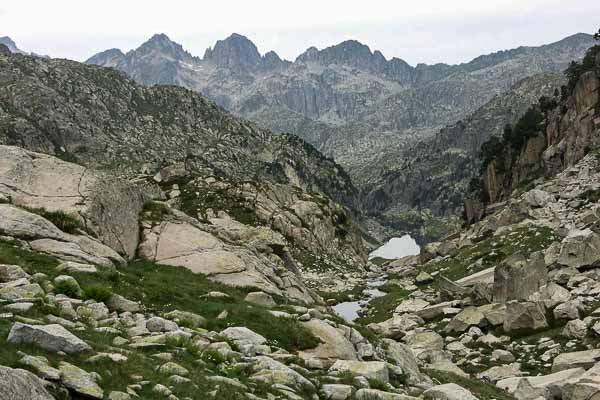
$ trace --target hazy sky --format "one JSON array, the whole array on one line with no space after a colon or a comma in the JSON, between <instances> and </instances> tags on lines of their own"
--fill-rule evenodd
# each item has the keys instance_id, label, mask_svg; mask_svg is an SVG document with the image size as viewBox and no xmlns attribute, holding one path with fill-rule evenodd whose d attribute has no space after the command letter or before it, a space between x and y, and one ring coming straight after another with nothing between
<instances>
[{"instance_id":1,"label":"hazy sky","mask_svg":"<svg viewBox=\"0 0 600 400\"><path fill-rule=\"evenodd\" d=\"M388 59L396 56L412 64L441 62L454 63L465 62L479 55L523 45L538 45L551 42L578 32L596 32L600 26L600 1L596 0L305 0L298 1L272 0L167 0L105 0L92 2L85 0L1 0L0 5L0 36L9 35L22 50L79 60L83 60L99 51L116 47L126 51L136 47L155 33L165 33L195 55L202 56L207 47L235 32L248 36L263 53L272 49L284 58L292 60L309 46L326 47L348 39L355 39L383 52Z\"/></svg>"}]
</instances>

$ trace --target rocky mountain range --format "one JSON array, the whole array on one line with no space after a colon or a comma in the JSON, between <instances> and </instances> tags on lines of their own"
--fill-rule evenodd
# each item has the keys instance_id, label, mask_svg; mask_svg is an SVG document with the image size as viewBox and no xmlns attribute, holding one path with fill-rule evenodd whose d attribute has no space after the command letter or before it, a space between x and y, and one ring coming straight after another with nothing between
<instances>
[{"instance_id":1,"label":"rocky mountain range","mask_svg":"<svg viewBox=\"0 0 600 400\"><path fill-rule=\"evenodd\" d=\"M231 115L194 92L174 86L141 87L116 70L13 53L0 44L0 398L14 400L188 400L594 400L600 390L600 45L589 49L582 62L570 65L565 88L520 111L532 90L546 93L558 78L552 75L525 79L465 121L439 133L459 154L473 152L471 134L516 120L511 128L482 144L482 190L487 192L486 210L453 235L422 247L420 254L393 260L365 260L363 243L348 207L338 204L352 194L349 179L336 164L297 137L275 135Z\"/></svg>"},{"instance_id":2,"label":"rocky mountain range","mask_svg":"<svg viewBox=\"0 0 600 400\"><path fill-rule=\"evenodd\" d=\"M156 35L138 48L125 53L115 49L92 56L87 63L112 67L122 71L144 85L165 84L180 85L201 93L225 108L278 132L289 132L304 138L325 154L332 157L346 169L361 193L362 207L373 215L401 210L416 211L431 210L433 215L440 216L455 205L440 207L427 199L437 197L425 189L423 201L408 199L399 192L394 192L383 202L378 200L382 186L388 185L392 171L403 169L402 165L416 163L411 150L417 142L433 136L443 127L466 118L497 96L508 91L521 80L539 73L560 73L572 60L580 59L593 42L591 35L577 34L554 43L538 47L523 47L481 56L467 63L456 65L437 64L412 66L398 58L387 59L382 53L356 41L348 41L323 49L309 48L292 62L283 60L273 51L262 55L250 40L237 33L207 49L203 58L195 57L164 35ZM379 222L389 225L384 217ZM539 94L534 90L529 98ZM477 148L477 140L471 146Z\"/></svg>"}]
</instances>

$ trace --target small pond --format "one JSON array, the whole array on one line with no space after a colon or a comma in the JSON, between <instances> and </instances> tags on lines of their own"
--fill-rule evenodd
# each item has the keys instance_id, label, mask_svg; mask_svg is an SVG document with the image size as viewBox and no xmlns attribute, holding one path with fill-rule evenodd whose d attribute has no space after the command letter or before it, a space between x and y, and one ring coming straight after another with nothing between
<instances>
[{"instance_id":1,"label":"small pond","mask_svg":"<svg viewBox=\"0 0 600 400\"><path fill-rule=\"evenodd\" d=\"M420 247L410 235L406 235L390 239L387 243L370 253L369 259L377 257L388 259L398 259L407 256L420 254Z\"/></svg>"},{"instance_id":2,"label":"small pond","mask_svg":"<svg viewBox=\"0 0 600 400\"><path fill-rule=\"evenodd\" d=\"M377 288L385 284L387 277L384 275L380 277L366 282L367 287L363 292L361 298L355 301L345 302L333 306L334 311L348 322L352 322L358 318L360 309L367 305L369 301L375 298L384 296L386 294ZM392 238L385 244L371 253L368 258L380 257L388 259L396 259L411 255L418 255L420 252L420 248L414 239L409 234L398 238Z\"/></svg>"}]
</instances>

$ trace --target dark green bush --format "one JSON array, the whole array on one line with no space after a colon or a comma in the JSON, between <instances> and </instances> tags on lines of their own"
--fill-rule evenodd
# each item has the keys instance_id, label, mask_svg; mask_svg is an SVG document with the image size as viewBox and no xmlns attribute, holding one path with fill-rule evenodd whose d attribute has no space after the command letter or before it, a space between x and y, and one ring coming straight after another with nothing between
<instances>
[{"instance_id":1,"label":"dark green bush","mask_svg":"<svg viewBox=\"0 0 600 400\"><path fill-rule=\"evenodd\" d=\"M383 391L387 391L388 389L388 385L384 382L378 379L372 378L370 379L368 379L369 385L371 389L379 390Z\"/></svg>"},{"instance_id":2,"label":"dark green bush","mask_svg":"<svg viewBox=\"0 0 600 400\"><path fill-rule=\"evenodd\" d=\"M545 114L546 114L550 111L554 110L558 105L558 102L556 98L551 98L546 96L542 96L539 100L540 107L540 111Z\"/></svg>"},{"instance_id":3,"label":"dark green bush","mask_svg":"<svg viewBox=\"0 0 600 400\"><path fill-rule=\"evenodd\" d=\"M539 106L531 106L519 120L512 129L505 128L503 136L504 141L509 144L514 149L519 149L526 143L528 139L538 134L543 128L542 124L544 120L544 116L540 111Z\"/></svg>"},{"instance_id":4,"label":"dark green bush","mask_svg":"<svg viewBox=\"0 0 600 400\"><path fill-rule=\"evenodd\" d=\"M596 64L595 59L597 54L600 53L600 46L596 45L589 49L581 62L577 62L573 61L566 70L565 74L568 80L567 88L571 94L575 87L581 76L585 73L589 71L596 71L600 74L600 66Z\"/></svg>"},{"instance_id":5,"label":"dark green bush","mask_svg":"<svg viewBox=\"0 0 600 400\"><path fill-rule=\"evenodd\" d=\"M60 281L55 284L55 292L58 294L62 294L71 298L76 298L80 296L80 289L77 284L71 281Z\"/></svg>"},{"instance_id":6,"label":"dark green bush","mask_svg":"<svg viewBox=\"0 0 600 400\"><path fill-rule=\"evenodd\" d=\"M111 288L105 286L97 285L92 285L84 288L84 298L87 300L94 300L98 302L107 302L113 294Z\"/></svg>"},{"instance_id":7,"label":"dark green bush","mask_svg":"<svg viewBox=\"0 0 600 400\"><path fill-rule=\"evenodd\" d=\"M159 202L154 201L150 201L145 203L143 208L142 213L146 214L146 216L150 218L150 220L155 222L159 222L163 220L165 216L170 214L170 209L166 204Z\"/></svg>"},{"instance_id":8,"label":"dark green bush","mask_svg":"<svg viewBox=\"0 0 600 400\"><path fill-rule=\"evenodd\" d=\"M504 144L501 139L493 135L489 140L482 144L480 152L479 157L482 161L480 169L480 174L482 174L490 163L495 159L503 160L504 156ZM509 124L505 128L505 136L507 130L512 132L512 128ZM500 167L504 164L501 161L498 166Z\"/></svg>"},{"instance_id":9,"label":"dark green bush","mask_svg":"<svg viewBox=\"0 0 600 400\"><path fill-rule=\"evenodd\" d=\"M53 223L55 226L64 232L71 234L75 234L79 230L84 230L84 229L79 219L71 215L59 210L57 211L49 211L44 208L40 208L22 207L24 209L32 213L39 215Z\"/></svg>"}]
</instances>

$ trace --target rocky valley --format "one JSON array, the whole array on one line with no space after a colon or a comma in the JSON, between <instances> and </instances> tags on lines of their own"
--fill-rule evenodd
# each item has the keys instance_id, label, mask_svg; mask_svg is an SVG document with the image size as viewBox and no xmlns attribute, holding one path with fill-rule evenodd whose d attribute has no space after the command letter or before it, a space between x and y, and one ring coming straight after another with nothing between
<instances>
[{"instance_id":1,"label":"rocky valley","mask_svg":"<svg viewBox=\"0 0 600 400\"><path fill-rule=\"evenodd\" d=\"M590 47L591 36L577 35L553 45L507 51L457 66L409 66L352 42L321 51L311 48L293 63L251 50L245 38L235 35L196 58L162 35L129 54L107 51L85 63L28 55L0 43L0 400L132 400L136 399L311 400L592 400L600 396L600 47ZM227 97L228 85L253 86L253 74L285 74L303 67L335 80L339 70L361 90L367 72L381 112L403 115L380 105L403 91L433 90L428 107L435 109L440 92L483 85L491 91L480 98L470 93L422 125L418 140L404 140L397 158L381 153L372 170L386 170L376 181L363 180L321 152L325 143L271 131L227 111L200 93L241 115L246 99ZM336 127L374 123L375 110L337 94L343 108L326 111L310 103L293 111L317 126ZM380 244L374 232L416 232L425 243L418 254L395 259L369 258L369 250ZM215 88L194 86L198 76L224 79ZM255 107L275 99L258 98L247 118L273 108ZM360 306L353 317L339 311L347 304ZM464 197L464 221L455 217ZM577 60L561 75L569 56ZM314 98L325 102L328 93L315 93ZM211 67L210 75L189 72ZM279 85L271 77L260 84ZM454 217L452 226L440 217ZM437 126L452 123L436 133Z\"/></svg>"}]
</instances>

